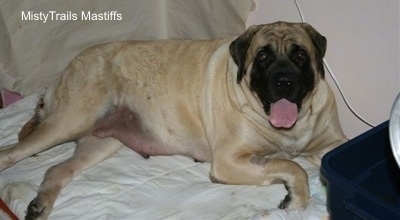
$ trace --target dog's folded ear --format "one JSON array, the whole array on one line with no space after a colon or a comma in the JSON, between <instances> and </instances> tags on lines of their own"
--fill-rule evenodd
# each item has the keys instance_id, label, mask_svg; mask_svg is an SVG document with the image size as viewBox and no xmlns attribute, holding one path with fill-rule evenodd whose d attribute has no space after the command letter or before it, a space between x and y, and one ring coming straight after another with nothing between
<instances>
[{"instance_id":1,"label":"dog's folded ear","mask_svg":"<svg viewBox=\"0 0 400 220\"><path fill-rule=\"evenodd\" d=\"M304 23L302 24L303 28L311 38L316 50L317 64L317 69L320 74L324 77L325 73L323 63L323 58L324 58L327 46L327 42L326 38L322 35L309 24L308 23Z\"/></svg>"},{"instance_id":2,"label":"dog's folded ear","mask_svg":"<svg viewBox=\"0 0 400 220\"><path fill-rule=\"evenodd\" d=\"M260 25L255 25L251 26L242 34L230 44L229 50L234 62L235 62L238 67L237 79L237 83L240 83L243 77L246 73L248 66L250 63L247 59L247 52L250 45L252 39L256 32L260 29Z\"/></svg>"}]
</instances>

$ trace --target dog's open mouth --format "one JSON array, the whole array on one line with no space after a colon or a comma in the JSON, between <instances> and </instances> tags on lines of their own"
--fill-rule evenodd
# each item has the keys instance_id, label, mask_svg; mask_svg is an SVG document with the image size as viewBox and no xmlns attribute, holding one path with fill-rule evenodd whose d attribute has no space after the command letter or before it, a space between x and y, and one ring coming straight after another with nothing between
<instances>
[{"instance_id":1,"label":"dog's open mouth","mask_svg":"<svg viewBox=\"0 0 400 220\"><path fill-rule=\"evenodd\" d=\"M298 114L298 108L296 103L291 102L288 100L284 98L281 99L271 104L270 109L270 122L274 127L279 128L290 128L296 123Z\"/></svg>"}]
</instances>

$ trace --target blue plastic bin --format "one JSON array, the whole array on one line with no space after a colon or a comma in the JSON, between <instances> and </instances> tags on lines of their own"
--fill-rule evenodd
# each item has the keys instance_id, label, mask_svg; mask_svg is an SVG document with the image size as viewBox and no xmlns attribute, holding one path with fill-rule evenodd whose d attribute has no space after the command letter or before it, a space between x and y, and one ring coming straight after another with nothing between
<instances>
[{"instance_id":1,"label":"blue plastic bin","mask_svg":"<svg viewBox=\"0 0 400 220\"><path fill-rule=\"evenodd\" d=\"M394 158L391 150L388 129L388 122L385 122L380 125L349 141L338 147L325 155L322 160L321 173L327 182L327 206L330 217L333 220L366 219L374 219L389 220L400 219L400 171Z\"/></svg>"}]
</instances>

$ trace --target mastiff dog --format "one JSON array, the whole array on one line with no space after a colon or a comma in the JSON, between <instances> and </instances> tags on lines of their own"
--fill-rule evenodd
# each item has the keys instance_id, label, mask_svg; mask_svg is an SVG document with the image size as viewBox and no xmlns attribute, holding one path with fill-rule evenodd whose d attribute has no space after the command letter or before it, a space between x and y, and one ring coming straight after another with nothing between
<instances>
[{"instance_id":1,"label":"mastiff dog","mask_svg":"<svg viewBox=\"0 0 400 220\"><path fill-rule=\"evenodd\" d=\"M48 88L37 107L35 116L22 128L19 143L0 151L0 171L23 159L65 142L76 141L77 147L71 158L47 170L37 196L27 207L27 219L46 219L50 213L56 198L61 190L75 175L113 155L119 149L126 146L146 158L158 155L186 155L197 161L211 162L210 180L217 183L263 185L283 183L288 193L278 207L285 209L302 209L306 207L310 197L307 174L303 168L291 159L298 156L305 157L318 166L323 155L347 140L340 127L334 96L324 77L323 59L326 49L326 38L307 23L276 22L269 24L252 26L235 39L134 41L116 42L98 45L85 50L71 61L56 84Z\"/></svg>"}]
</instances>

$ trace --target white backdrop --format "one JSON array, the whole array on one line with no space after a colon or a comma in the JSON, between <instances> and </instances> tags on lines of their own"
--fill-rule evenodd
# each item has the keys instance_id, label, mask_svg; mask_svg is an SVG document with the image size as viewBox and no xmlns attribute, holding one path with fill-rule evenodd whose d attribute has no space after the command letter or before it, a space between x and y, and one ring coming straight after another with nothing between
<instances>
[{"instance_id":1,"label":"white backdrop","mask_svg":"<svg viewBox=\"0 0 400 220\"><path fill-rule=\"evenodd\" d=\"M26 95L30 94L48 85L53 79L57 78L68 62L82 50L92 45L110 41L133 39L155 39L180 38L203 39L236 36L245 30L245 22L253 5L253 0L225 0L221 1L207 0L159 0L155 1L133 0L106 0L102 1L92 0L73 1L69 0L34 0L22 0L14 1L0 0L0 87ZM106 20L85 20L81 13L101 14ZM27 20L29 12L40 14L49 15L46 21L42 20Z\"/></svg>"}]
</instances>

